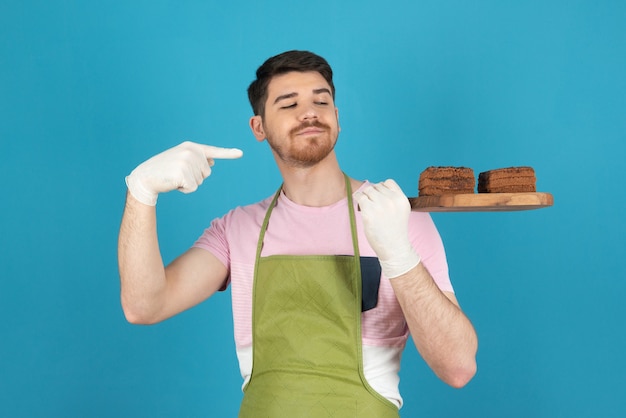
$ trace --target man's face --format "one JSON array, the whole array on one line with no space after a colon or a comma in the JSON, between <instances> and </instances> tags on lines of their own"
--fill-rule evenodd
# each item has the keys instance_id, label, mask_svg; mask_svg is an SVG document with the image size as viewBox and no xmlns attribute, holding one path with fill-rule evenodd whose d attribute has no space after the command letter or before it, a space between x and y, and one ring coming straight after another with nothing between
<instances>
[{"instance_id":1,"label":"man's face","mask_svg":"<svg viewBox=\"0 0 626 418\"><path fill-rule=\"evenodd\" d=\"M269 84L264 117L256 116L251 119L251 126L255 135L258 140L267 139L270 146L277 157L282 161L292 166L303 167L309 167L321 161L332 152L337 140L339 130L337 109L335 108L330 87L323 77L318 72L292 72L273 77Z\"/></svg>"}]
</instances>

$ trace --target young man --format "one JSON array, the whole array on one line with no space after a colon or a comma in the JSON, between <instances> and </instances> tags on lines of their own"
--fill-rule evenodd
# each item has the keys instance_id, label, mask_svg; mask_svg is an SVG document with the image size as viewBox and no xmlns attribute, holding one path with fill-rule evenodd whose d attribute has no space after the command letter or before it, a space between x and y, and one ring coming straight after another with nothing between
<instances>
[{"instance_id":1,"label":"young man","mask_svg":"<svg viewBox=\"0 0 626 418\"><path fill-rule=\"evenodd\" d=\"M398 391L400 358L409 334L425 361L442 380L454 387L462 387L475 375L477 339L473 326L460 309L450 283L443 244L429 214L412 212L406 197L393 179L377 184L350 179L340 169L334 149L340 131L331 68L324 59L307 51L289 51L269 59L259 68L248 92L254 114L249 125L257 141L267 140L284 181L275 195L253 205L236 208L213 222L192 248L164 268L158 245L155 209L157 195L174 189L192 193L210 173L215 158L240 158L242 151L186 142L141 163L127 178L129 192L118 240L122 306L129 322L147 324L159 322L197 304L229 284L232 288L236 348L244 383L244 397L239 416L318 416L396 417L403 401Z\"/></svg>"}]
</instances>

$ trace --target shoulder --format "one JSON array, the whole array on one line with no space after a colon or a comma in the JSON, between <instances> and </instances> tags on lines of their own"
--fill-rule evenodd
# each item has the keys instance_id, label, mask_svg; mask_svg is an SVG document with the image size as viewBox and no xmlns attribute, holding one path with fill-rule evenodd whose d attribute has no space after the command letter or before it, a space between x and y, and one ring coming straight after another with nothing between
<instances>
[{"instance_id":1,"label":"shoulder","mask_svg":"<svg viewBox=\"0 0 626 418\"><path fill-rule=\"evenodd\" d=\"M272 200L272 195L258 202L251 204L236 207L232 209L220 218L216 219L217 222L228 224L235 222L238 222L254 220L259 218L263 218Z\"/></svg>"},{"instance_id":2,"label":"shoulder","mask_svg":"<svg viewBox=\"0 0 626 418\"><path fill-rule=\"evenodd\" d=\"M263 221L264 215L271 201L270 197L256 203L242 206L235 207L222 216L212 220L209 227L205 229L199 239L195 242L194 246L203 248L211 251L217 254L222 254L222 259L226 261L229 248L233 245L241 245L246 242L255 240L247 239L256 235L257 236Z\"/></svg>"}]
</instances>

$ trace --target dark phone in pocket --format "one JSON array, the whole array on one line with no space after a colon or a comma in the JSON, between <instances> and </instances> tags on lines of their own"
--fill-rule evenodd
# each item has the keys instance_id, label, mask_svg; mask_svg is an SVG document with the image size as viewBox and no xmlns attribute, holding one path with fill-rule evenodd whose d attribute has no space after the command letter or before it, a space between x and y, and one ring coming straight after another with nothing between
<instances>
[{"instance_id":1,"label":"dark phone in pocket","mask_svg":"<svg viewBox=\"0 0 626 418\"><path fill-rule=\"evenodd\" d=\"M381 274L381 267L377 257L360 257L361 274L362 284L362 312L375 308L377 305Z\"/></svg>"}]
</instances>

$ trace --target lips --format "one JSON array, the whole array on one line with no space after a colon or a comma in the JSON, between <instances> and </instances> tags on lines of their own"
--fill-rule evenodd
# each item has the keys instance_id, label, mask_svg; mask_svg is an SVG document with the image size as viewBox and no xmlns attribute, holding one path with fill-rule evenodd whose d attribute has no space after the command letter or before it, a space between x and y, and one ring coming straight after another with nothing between
<instances>
[{"instance_id":1,"label":"lips","mask_svg":"<svg viewBox=\"0 0 626 418\"><path fill-rule=\"evenodd\" d=\"M297 135L320 134L319 133L325 132L321 129L317 128L307 128L298 132Z\"/></svg>"},{"instance_id":2,"label":"lips","mask_svg":"<svg viewBox=\"0 0 626 418\"><path fill-rule=\"evenodd\" d=\"M318 121L315 122L303 124L293 129L291 132L294 135L313 135L322 133L329 129L329 127L325 125Z\"/></svg>"}]
</instances>

